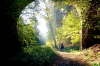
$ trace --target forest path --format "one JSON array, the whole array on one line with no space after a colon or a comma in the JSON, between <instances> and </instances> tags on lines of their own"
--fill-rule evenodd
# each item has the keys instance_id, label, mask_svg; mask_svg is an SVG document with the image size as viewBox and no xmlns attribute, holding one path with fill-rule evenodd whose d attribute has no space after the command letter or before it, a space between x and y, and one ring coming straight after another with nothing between
<instances>
[{"instance_id":1,"label":"forest path","mask_svg":"<svg viewBox=\"0 0 100 66\"><path fill-rule=\"evenodd\" d=\"M89 66L86 62L86 60L84 60L82 55L80 54L82 53L70 53L57 51L58 55L57 59L56 60L53 64L52 66Z\"/></svg>"}]
</instances>

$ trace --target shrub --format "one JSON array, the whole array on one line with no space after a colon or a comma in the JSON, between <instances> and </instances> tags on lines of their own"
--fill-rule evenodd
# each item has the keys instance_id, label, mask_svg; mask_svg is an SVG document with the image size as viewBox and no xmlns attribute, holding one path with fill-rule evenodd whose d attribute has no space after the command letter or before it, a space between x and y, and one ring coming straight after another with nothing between
<instances>
[{"instance_id":1,"label":"shrub","mask_svg":"<svg viewBox=\"0 0 100 66\"><path fill-rule=\"evenodd\" d=\"M21 61L25 63L28 63L29 65L40 66L50 66L48 65L53 64L51 63L55 60L56 54L51 48L47 47L33 46L29 47L25 47L24 49L24 53L21 57Z\"/></svg>"}]
</instances>

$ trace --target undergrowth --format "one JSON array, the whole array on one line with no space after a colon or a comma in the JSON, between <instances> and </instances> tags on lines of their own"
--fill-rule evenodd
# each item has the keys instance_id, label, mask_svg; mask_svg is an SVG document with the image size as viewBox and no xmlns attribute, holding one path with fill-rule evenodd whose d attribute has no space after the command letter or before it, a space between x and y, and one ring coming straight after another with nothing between
<instances>
[{"instance_id":1,"label":"undergrowth","mask_svg":"<svg viewBox=\"0 0 100 66\"><path fill-rule=\"evenodd\" d=\"M28 65L26 66L50 66L48 65L52 64L56 57L56 53L49 47L33 46L29 46L31 47L24 47L23 52L24 53L22 53L18 56L17 61L19 61L23 63L27 63Z\"/></svg>"}]
</instances>

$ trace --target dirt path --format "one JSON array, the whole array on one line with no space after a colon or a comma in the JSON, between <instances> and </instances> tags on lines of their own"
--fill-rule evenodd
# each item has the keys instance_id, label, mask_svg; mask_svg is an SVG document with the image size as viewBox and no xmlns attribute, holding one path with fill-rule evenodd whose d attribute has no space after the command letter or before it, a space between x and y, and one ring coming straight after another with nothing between
<instances>
[{"instance_id":1,"label":"dirt path","mask_svg":"<svg viewBox=\"0 0 100 66\"><path fill-rule=\"evenodd\" d=\"M81 53L73 53L59 52L58 50L57 54L58 52L58 56L56 60L52 66L90 66L85 62L87 61L84 61L83 57L79 54Z\"/></svg>"}]
</instances>

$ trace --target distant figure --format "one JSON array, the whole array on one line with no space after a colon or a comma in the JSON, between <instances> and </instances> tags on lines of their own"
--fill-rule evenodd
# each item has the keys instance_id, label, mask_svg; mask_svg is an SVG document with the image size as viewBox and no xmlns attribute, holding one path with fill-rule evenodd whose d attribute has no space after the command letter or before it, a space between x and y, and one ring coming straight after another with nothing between
<instances>
[{"instance_id":1,"label":"distant figure","mask_svg":"<svg viewBox=\"0 0 100 66\"><path fill-rule=\"evenodd\" d=\"M61 45L60 49L63 50L64 48L64 46L62 42Z\"/></svg>"}]
</instances>

